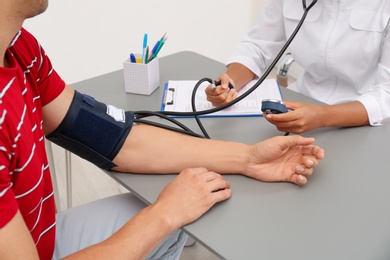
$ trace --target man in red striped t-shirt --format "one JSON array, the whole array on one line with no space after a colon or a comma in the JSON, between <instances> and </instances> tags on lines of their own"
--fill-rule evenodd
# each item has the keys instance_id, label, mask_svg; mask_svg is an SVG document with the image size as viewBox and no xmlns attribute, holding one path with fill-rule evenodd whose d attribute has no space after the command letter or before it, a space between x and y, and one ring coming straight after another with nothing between
<instances>
[{"instance_id":1,"label":"man in red striped t-shirt","mask_svg":"<svg viewBox=\"0 0 390 260\"><path fill-rule=\"evenodd\" d=\"M2 151L0 155L2 167L1 176L2 180L0 184L1 198L0 209L6 213L1 216L0 223L9 222L14 216L18 208L24 220L39 250L49 255L40 257L49 259L54 246L51 242L55 235L55 210L53 192L48 163L45 152L44 139L44 133L42 125L42 106L51 101L63 91L65 84L52 69L49 61L43 51L31 35L22 29L14 39L7 52L7 61L9 69L0 68L1 72L0 83L2 90L0 107L4 121L1 126L2 131L0 144ZM39 84L39 89L31 86L36 86L38 78L44 84ZM40 91L48 94L41 96Z\"/></svg>"},{"instance_id":2,"label":"man in red striped t-shirt","mask_svg":"<svg viewBox=\"0 0 390 260\"><path fill-rule=\"evenodd\" d=\"M112 160L112 169L117 171L161 174L181 172L160 194L156 202L148 207L130 194L124 194L104 199L55 214L53 191L44 142L45 136L51 135L67 122L68 117L73 117L67 112L73 107L77 93L57 75L43 49L32 35L22 28L23 21L44 11L47 6L47 0L34 1L28 0L1 0L0 5L0 218L0 259L57 259L67 256L71 258L114 259L120 258L135 259L150 257L154 259L178 259L187 236L178 229L197 219L216 203L228 199L231 195L229 183L217 172L225 174L234 172L263 181L289 181L302 186L324 154L322 148L312 145L313 139L296 136L275 138L252 145L196 138L149 125L133 125L130 135L125 135L123 142ZM90 128L82 130L98 131Z\"/></svg>"}]
</instances>

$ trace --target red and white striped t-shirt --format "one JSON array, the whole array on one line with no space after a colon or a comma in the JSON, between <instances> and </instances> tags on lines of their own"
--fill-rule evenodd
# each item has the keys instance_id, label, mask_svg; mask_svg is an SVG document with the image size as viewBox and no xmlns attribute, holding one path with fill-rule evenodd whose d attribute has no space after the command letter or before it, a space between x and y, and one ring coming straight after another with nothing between
<instances>
[{"instance_id":1,"label":"red and white striped t-shirt","mask_svg":"<svg viewBox=\"0 0 390 260\"><path fill-rule=\"evenodd\" d=\"M53 254L55 238L55 208L52 183L45 148L42 115L42 106L52 101L63 91L65 84L53 69L49 59L35 38L25 30L21 29L14 39L6 53L9 64L9 68L0 67L0 127L1 131L0 138L0 228L4 227L15 215L18 209L20 211L37 247L41 259L51 259Z\"/></svg>"}]
</instances>

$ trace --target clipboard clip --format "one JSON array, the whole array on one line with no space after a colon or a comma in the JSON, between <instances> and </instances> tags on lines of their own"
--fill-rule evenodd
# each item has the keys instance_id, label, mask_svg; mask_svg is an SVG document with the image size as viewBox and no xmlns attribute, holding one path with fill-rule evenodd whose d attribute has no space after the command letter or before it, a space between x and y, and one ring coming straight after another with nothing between
<instances>
[{"instance_id":1,"label":"clipboard clip","mask_svg":"<svg viewBox=\"0 0 390 260\"><path fill-rule=\"evenodd\" d=\"M169 88L165 91L164 100L164 105L173 105L174 103L174 99L175 89L173 88ZM168 99L168 95L171 93L170 99ZM167 101L168 100L170 101Z\"/></svg>"}]
</instances>

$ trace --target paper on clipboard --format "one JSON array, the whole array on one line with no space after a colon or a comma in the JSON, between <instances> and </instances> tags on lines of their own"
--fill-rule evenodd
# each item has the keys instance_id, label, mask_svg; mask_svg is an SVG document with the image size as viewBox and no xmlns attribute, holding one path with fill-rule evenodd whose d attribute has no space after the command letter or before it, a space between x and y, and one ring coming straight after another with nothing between
<instances>
[{"instance_id":1,"label":"paper on clipboard","mask_svg":"<svg viewBox=\"0 0 390 260\"><path fill-rule=\"evenodd\" d=\"M273 99L282 100L282 98L279 86L275 79L266 79L259 87L248 96L239 102L223 110L210 114L199 116L202 117L237 116L262 116L261 107L261 103L263 99ZM197 82L196 80L170 80L165 85L164 94L161 109L161 111L192 112L191 99L193 89ZM196 99L195 103L197 112L214 108L210 102L208 101L205 92L205 88L210 84L207 82L203 82L199 87L196 94ZM253 80L245 86L238 92L238 96L245 92L256 83L257 80Z\"/></svg>"}]
</instances>

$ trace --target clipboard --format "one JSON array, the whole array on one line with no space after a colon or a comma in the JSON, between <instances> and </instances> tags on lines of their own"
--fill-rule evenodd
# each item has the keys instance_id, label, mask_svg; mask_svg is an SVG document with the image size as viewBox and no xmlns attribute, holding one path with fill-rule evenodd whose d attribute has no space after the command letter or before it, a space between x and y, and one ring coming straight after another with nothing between
<instances>
[{"instance_id":1,"label":"clipboard","mask_svg":"<svg viewBox=\"0 0 390 260\"><path fill-rule=\"evenodd\" d=\"M276 79L266 79L258 88L245 98L239 102L223 110L213 113L205 115L201 115L198 117L240 117L244 116L251 117L262 117L261 104L263 99L273 99L282 100L281 91ZM164 84L164 89L160 111L192 112L191 99L193 89L198 81L196 80L171 80ZM207 99L205 92L205 88L210 84L207 82L203 82L197 90L195 102L197 111L201 111L215 108ZM258 80L253 80L245 86L238 92L238 96L243 93L244 93L254 85Z\"/></svg>"}]
</instances>

